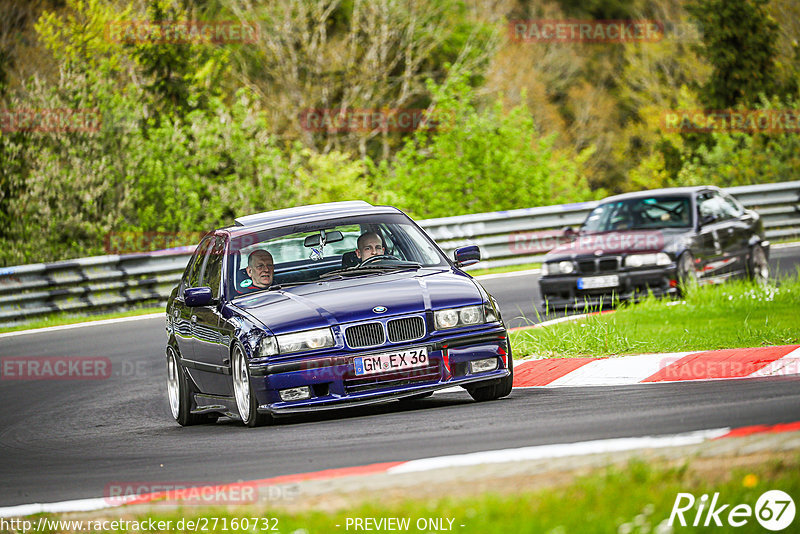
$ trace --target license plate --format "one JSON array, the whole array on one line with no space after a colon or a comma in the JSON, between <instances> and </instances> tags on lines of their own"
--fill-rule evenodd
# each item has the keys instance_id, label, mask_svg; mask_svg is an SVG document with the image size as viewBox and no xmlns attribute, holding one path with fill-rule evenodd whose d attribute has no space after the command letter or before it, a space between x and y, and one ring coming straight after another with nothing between
<instances>
[{"instance_id":1,"label":"license plate","mask_svg":"<svg viewBox=\"0 0 800 534\"><path fill-rule=\"evenodd\" d=\"M389 372L426 366L428 363L427 349L423 347L401 351L367 355L354 358L355 375L359 376Z\"/></svg>"},{"instance_id":2,"label":"license plate","mask_svg":"<svg viewBox=\"0 0 800 534\"><path fill-rule=\"evenodd\" d=\"M588 289L606 288L619 286L619 279L618 275L606 275L608 276L586 277L577 279L577 288L581 290Z\"/></svg>"}]
</instances>

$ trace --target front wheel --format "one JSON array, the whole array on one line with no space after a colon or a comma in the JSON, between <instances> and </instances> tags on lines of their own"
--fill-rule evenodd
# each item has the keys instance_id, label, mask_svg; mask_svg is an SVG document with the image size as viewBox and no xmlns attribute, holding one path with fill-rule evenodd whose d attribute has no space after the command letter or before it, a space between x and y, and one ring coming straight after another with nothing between
<instances>
[{"instance_id":1,"label":"front wheel","mask_svg":"<svg viewBox=\"0 0 800 534\"><path fill-rule=\"evenodd\" d=\"M513 385L513 361L510 349L507 356L508 368L510 372L509 376L503 378L491 385L466 389L473 399L479 402L493 400L510 395Z\"/></svg>"},{"instance_id":2,"label":"front wheel","mask_svg":"<svg viewBox=\"0 0 800 534\"><path fill-rule=\"evenodd\" d=\"M752 250L750 262L748 266L748 272L750 279L759 285L765 285L768 283L769 275L769 264L767 260L766 255L761 245L755 245Z\"/></svg>"},{"instance_id":3,"label":"front wheel","mask_svg":"<svg viewBox=\"0 0 800 534\"><path fill-rule=\"evenodd\" d=\"M166 351L167 355L167 391L170 410L173 417L181 426L186 426L204 423L208 423L216 421L218 415L214 414L195 414L191 413L192 403L192 396L191 387L178 359L177 353L174 347L168 346Z\"/></svg>"},{"instance_id":4,"label":"front wheel","mask_svg":"<svg viewBox=\"0 0 800 534\"><path fill-rule=\"evenodd\" d=\"M258 403L250 382L249 367L244 353L244 349L237 343L234 347L233 351L232 366L232 373L234 393L238 411L241 419L244 424L249 427L253 427L265 425L271 421L271 417L267 414L259 414L257 410Z\"/></svg>"}]
</instances>

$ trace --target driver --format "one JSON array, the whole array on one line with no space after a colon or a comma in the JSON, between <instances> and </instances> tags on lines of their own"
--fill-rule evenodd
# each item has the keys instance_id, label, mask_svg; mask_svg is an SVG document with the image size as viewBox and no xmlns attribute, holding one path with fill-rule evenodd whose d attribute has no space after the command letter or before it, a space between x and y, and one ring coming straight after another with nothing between
<instances>
[{"instance_id":1,"label":"driver","mask_svg":"<svg viewBox=\"0 0 800 534\"><path fill-rule=\"evenodd\" d=\"M380 236L374 232L367 232L358 237L357 244L356 255L359 259L362 262L374 256L383 255L384 253L384 248Z\"/></svg>"},{"instance_id":2,"label":"driver","mask_svg":"<svg viewBox=\"0 0 800 534\"><path fill-rule=\"evenodd\" d=\"M259 249L252 252L248 257L248 265L246 269L246 273L252 279L252 284L249 289L252 291L255 290L266 289L270 287L273 281L274 273L274 261L272 256L267 250Z\"/></svg>"}]
</instances>

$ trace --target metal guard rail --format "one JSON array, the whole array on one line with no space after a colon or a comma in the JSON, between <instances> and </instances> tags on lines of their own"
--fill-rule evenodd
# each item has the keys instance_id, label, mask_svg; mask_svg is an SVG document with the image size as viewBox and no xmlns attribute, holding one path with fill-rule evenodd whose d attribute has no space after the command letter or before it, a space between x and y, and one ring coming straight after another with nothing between
<instances>
[{"instance_id":1,"label":"metal guard rail","mask_svg":"<svg viewBox=\"0 0 800 534\"><path fill-rule=\"evenodd\" d=\"M0 324L10 324L55 312L119 310L148 303L163 304L180 277L194 247L185 248L138 254L101 256L51 263L16 266L0 268ZM598 201L422 220L418 222L450 256L456 248L469 244L480 245L483 261L477 267L482 268L539 262L565 226L573 226L581 223ZM770 240L800 238L800 181L779 183L735 187L725 189L746 206L759 212L763 218L766 234Z\"/></svg>"}]
</instances>

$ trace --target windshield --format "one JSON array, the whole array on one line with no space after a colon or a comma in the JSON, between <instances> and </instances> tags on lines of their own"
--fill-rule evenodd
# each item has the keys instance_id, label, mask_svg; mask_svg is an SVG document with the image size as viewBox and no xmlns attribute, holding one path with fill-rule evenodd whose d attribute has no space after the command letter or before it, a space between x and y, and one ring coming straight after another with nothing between
<instances>
[{"instance_id":1,"label":"windshield","mask_svg":"<svg viewBox=\"0 0 800 534\"><path fill-rule=\"evenodd\" d=\"M646 197L605 203L592 210L580 230L587 233L620 230L628 230L689 227L691 224L690 197Z\"/></svg>"},{"instance_id":2,"label":"windshield","mask_svg":"<svg viewBox=\"0 0 800 534\"><path fill-rule=\"evenodd\" d=\"M355 217L289 226L241 236L231 240L229 268L229 294L234 297L259 291L346 277L375 276L407 269L449 265L431 240L402 214L388 214Z\"/></svg>"}]
</instances>

